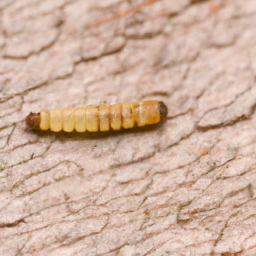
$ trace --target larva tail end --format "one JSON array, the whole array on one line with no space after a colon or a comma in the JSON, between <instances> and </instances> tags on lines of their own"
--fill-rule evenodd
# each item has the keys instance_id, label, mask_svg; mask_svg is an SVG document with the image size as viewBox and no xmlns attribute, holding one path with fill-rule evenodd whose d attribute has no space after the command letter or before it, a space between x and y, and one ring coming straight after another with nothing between
<instances>
[{"instance_id":1,"label":"larva tail end","mask_svg":"<svg viewBox=\"0 0 256 256\"><path fill-rule=\"evenodd\" d=\"M158 103L158 107L160 115L160 120L162 121L166 119L168 113L168 109L166 105L161 101L159 102Z\"/></svg>"},{"instance_id":2,"label":"larva tail end","mask_svg":"<svg viewBox=\"0 0 256 256\"><path fill-rule=\"evenodd\" d=\"M26 123L29 128L36 130L40 129L40 113L32 113L32 112L26 117L25 121L26 119Z\"/></svg>"}]
</instances>

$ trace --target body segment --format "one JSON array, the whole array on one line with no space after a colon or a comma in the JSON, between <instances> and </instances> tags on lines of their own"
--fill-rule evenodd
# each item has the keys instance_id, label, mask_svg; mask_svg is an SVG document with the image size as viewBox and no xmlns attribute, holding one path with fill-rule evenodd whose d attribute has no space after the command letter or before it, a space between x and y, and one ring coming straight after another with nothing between
<instances>
[{"instance_id":1,"label":"body segment","mask_svg":"<svg viewBox=\"0 0 256 256\"><path fill-rule=\"evenodd\" d=\"M43 130L48 130L50 127L50 118L49 111L45 110L42 110L40 113L40 129Z\"/></svg>"},{"instance_id":2,"label":"body segment","mask_svg":"<svg viewBox=\"0 0 256 256\"><path fill-rule=\"evenodd\" d=\"M85 132L86 130L86 109L82 107L79 108L78 108L74 111L75 121L75 128L77 132Z\"/></svg>"},{"instance_id":3,"label":"body segment","mask_svg":"<svg viewBox=\"0 0 256 256\"><path fill-rule=\"evenodd\" d=\"M94 106L90 106L86 108L80 107L76 109L67 108L62 110L58 109L53 109L49 111L43 110L39 113L31 113L27 116L26 121L28 126L33 129L49 130L56 132L63 130L66 132L71 132L75 130L78 132L83 132L87 131L91 132L115 130L120 130L121 128L128 129L137 126L142 126L159 123L165 119L167 115L167 106L162 102L152 100L147 101L129 102L121 104Z\"/></svg>"},{"instance_id":4,"label":"body segment","mask_svg":"<svg viewBox=\"0 0 256 256\"><path fill-rule=\"evenodd\" d=\"M109 106L103 105L101 106L99 106L99 115L100 127L100 131L109 131L110 127L110 117Z\"/></svg>"},{"instance_id":5,"label":"body segment","mask_svg":"<svg viewBox=\"0 0 256 256\"><path fill-rule=\"evenodd\" d=\"M121 115L122 117L121 110L121 104L114 104L116 105L111 105L110 108L110 112L111 120L110 118L111 128L114 130L120 130L122 125L122 119Z\"/></svg>"},{"instance_id":6,"label":"body segment","mask_svg":"<svg viewBox=\"0 0 256 256\"><path fill-rule=\"evenodd\" d=\"M135 119L134 115L135 115L134 111L135 107L137 104L128 102L127 103L123 103L121 106L122 110L122 125L124 129L126 129L133 128L135 125Z\"/></svg>"},{"instance_id":7,"label":"body segment","mask_svg":"<svg viewBox=\"0 0 256 256\"><path fill-rule=\"evenodd\" d=\"M92 106L88 106L90 107L86 108L86 127L89 132L97 132L99 128L99 114L98 107Z\"/></svg>"},{"instance_id":8,"label":"body segment","mask_svg":"<svg viewBox=\"0 0 256 256\"><path fill-rule=\"evenodd\" d=\"M55 109L50 110L49 118L50 122L50 130L56 132L58 132L62 130L63 128L63 111L59 109L55 108Z\"/></svg>"},{"instance_id":9,"label":"body segment","mask_svg":"<svg viewBox=\"0 0 256 256\"><path fill-rule=\"evenodd\" d=\"M160 104L152 104L151 101L140 101L136 104L138 104L136 107L136 122L138 126L143 126L151 124L159 123L161 121L161 117L160 110L161 106L158 105Z\"/></svg>"},{"instance_id":10,"label":"body segment","mask_svg":"<svg viewBox=\"0 0 256 256\"><path fill-rule=\"evenodd\" d=\"M70 108L65 108L67 109L63 109L62 113L63 119L63 130L66 132L72 132L75 128L75 123L74 110Z\"/></svg>"}]
</instances>

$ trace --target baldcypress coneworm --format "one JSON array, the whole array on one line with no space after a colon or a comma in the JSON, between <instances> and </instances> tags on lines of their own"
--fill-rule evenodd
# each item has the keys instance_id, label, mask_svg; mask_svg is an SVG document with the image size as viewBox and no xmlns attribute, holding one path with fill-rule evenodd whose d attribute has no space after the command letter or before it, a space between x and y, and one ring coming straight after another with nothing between
<instances>
[{"instance_id":1,"label":"baldcypress coneworm","mask_svg":"<svg viewBox=\"0 0 256 256\"><path fill-rule=\"evenodd\" d=\"M82 107L76 108L77 109L66 108L62 110L56 108L51 110L43 110L38 113L30 113L26 118L27 127L37 130L49 130L56 132L63 130L66 132L71 132L75 130L78 132L83 132L87 131L92 132L115 130L119 130L122 128L127 129L135 127L139 127L152 124L156 124L166 119L168 111L167 107L163 102L154 100L150 100L146 101L128 102L122 104L106 105Z\"/></svg>"}]
</instances>

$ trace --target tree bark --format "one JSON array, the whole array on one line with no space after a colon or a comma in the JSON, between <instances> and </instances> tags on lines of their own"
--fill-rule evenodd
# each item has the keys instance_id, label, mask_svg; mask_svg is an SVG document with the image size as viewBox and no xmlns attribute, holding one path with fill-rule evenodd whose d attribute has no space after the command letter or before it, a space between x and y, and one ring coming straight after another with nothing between
<instances>
[{"instance_id":1,"label":"tree bark","mask_svg":"<svg viewBox=\"0 0 256 256\"><path fill-rule=\"evenodd\" d=\"M23 0L1 0L0 5L0 246L0 256L25 255L137 256L256 255L256 110L256 0L208 0L204 1L182 0L108 0L104 1L82 0L45 0L41 1ZM156 98L165 102L169 109L168 120L161 125L127 131L104 133L59 133L32 131L26 127L24 120L30 111L37 112L44 109L118 103Z\"/></svg>"}]
</instances>

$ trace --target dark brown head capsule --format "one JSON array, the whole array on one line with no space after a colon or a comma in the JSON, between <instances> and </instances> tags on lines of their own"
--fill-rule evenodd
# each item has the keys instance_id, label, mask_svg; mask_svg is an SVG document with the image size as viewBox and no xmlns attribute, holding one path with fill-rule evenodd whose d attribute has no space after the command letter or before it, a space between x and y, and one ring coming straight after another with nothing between
<instances>
[{"instance_id":1,"label":"dark brown head capsule","mask_svg":"<svg viewBox=\"0 0 256 256\"><path fill-rule=\"evenodd\" d=\"M25 121L26 119L26 123L29 128L30 126L30 128L35 130L40 129L40 113L32 113L32 112L26 117Z\"/></svg>"},{"instance_id":2,"label":"dark brown head capsule","mask_svg":"<svg viewBox=\"0 0 256 256\"><path fill-rule=\"evenodd\" d=\"M168 109L166 105L161 101L159 102L158 103L158 107L160 115L160 120L162 121L166 119L168 113Z\"/></svg>"}]
</instances>

